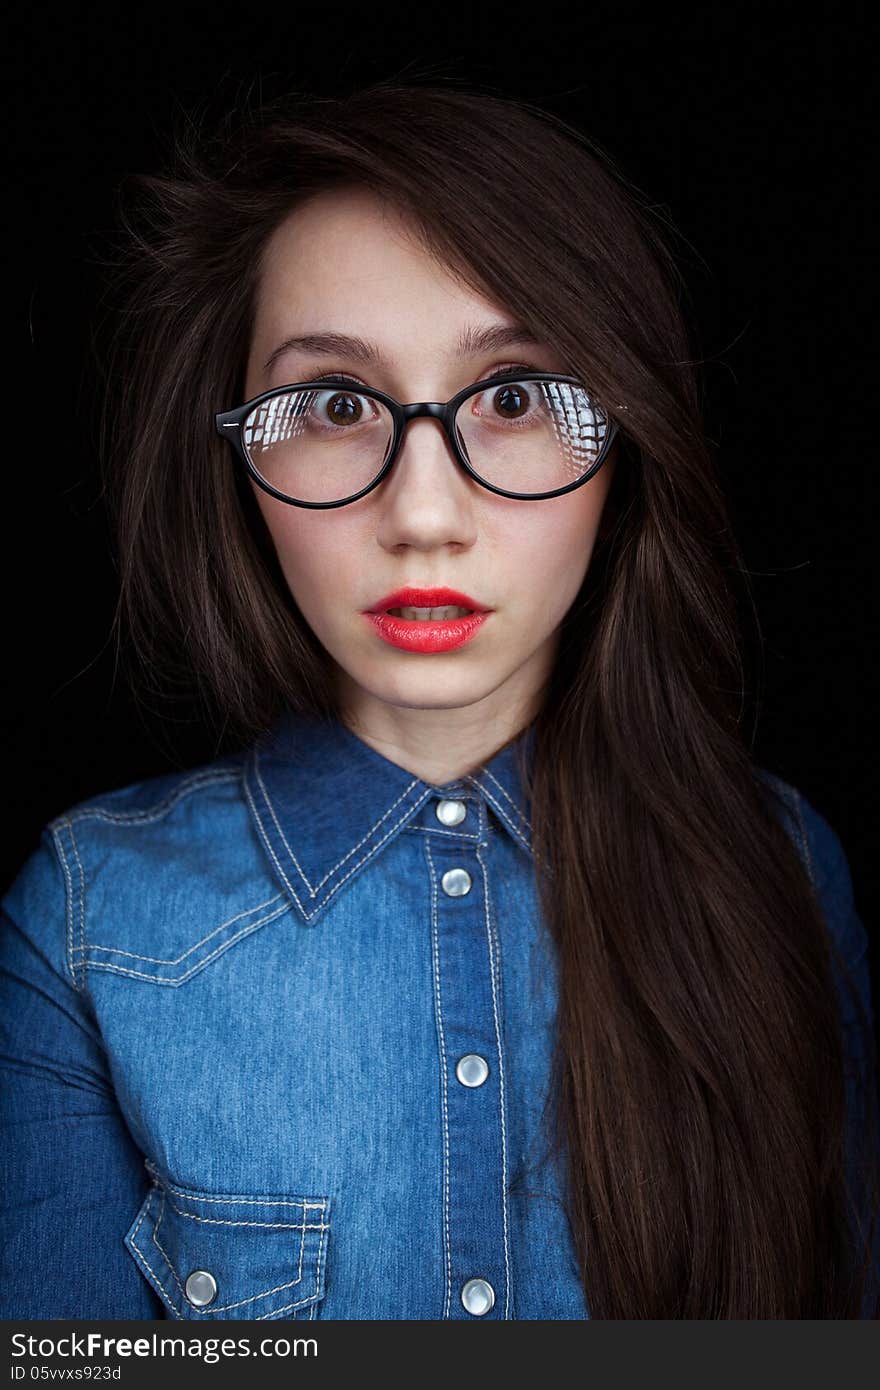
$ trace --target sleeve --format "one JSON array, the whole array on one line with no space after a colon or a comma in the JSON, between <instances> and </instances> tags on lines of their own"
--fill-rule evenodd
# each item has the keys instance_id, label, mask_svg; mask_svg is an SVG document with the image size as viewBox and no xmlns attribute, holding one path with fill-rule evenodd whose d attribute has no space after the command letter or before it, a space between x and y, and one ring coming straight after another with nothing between
<instances>
[{"instance_id":1,"label":"sleeve","mask_svg":"<svg viewBox=\"0 0 880 1390\"><path fill-rule=\"evenodd\" d=\"M149 1185L142 1158L118 1107L100 1034L86 999L71 977L67 947L67 890L62 864L49 826L0 904L0 1207L4 1225L0 1242L0 1317L7 1319L159 1319L165 1312L125 1249L124 1236Z\"/></svg>"},{"instance_id":2,"label":"sleeve","mask_svg":"<svg viewBox=\"0 0 880 1390\"><path fill-rule=\"evenodd\" d=\"M843 1032L848 1125L848 1173L859 1207L863 1228L867 1233L869 1214L864 1188L864 1176L856 1161L856 1143L870 1119L869 1101L876 1096L876 1036L871 979L871 959L868 934L857 910L850 867L839 837L825 819L799 791L797 795L798 818L806 864L831 937L839 952L865 1014L863 1018L836 960L833 965ZM863 1310L863 1316L876 1316L880 1308L880 1211L876 1212L872 1257L873 1277L866 1295L866 1307L874 1310L873 1314ZM871 1143L880 1166L880 1127L875 1104Z\"/></svg>"}]
</instances>

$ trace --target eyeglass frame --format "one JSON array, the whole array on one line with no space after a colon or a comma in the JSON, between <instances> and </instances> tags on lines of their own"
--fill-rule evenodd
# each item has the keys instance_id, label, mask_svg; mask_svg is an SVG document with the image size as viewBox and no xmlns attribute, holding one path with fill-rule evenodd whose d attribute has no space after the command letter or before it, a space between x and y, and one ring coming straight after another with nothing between
<instances>
[{"instance_id":1,"label":"eyeglass frame","mask_svg":"<svg viewBox=\"0 0 880 1390\"><path fill-rule=\"evenodd\" d=\"M407 425L413 418L430 417L440 421L457 462L480 486L499 495L525 501L544 500L571 492L592 479L605 461L619 427L604 409L593 402L583 381L578 377L553 372L519 371L512 370L483 379L464 388L444 403L432 402L401 403L380 389L332 376L271 388L238 407L214 414L215 429L219 435L230 442L252 478L268 494L287 504L312 509L327 509L348 505L373 491L389 473L399 454ZM348 388L353 395L363 395L377 400L387 408L392 418L394 431L389 454L375 478L363 489L350 497L330 502L308 502L293 498L280 491L261 476L249 457L243 439L244 423L253 410L266 400L293 390ZM558 489L542 493L519 493L496 487L480 477L470 464L456 438L453 426L458 409L469 397L493 386L528 381L555 381L580 387L607 422L606 435L596 460L582 477Z\"/></svg>"}]
</instances>

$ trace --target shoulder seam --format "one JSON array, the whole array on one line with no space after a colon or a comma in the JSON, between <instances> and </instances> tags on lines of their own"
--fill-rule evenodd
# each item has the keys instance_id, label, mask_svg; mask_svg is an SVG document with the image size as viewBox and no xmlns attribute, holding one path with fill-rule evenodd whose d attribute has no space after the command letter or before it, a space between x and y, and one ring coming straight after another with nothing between
<instances>
[{"instance_id":1,"label":"shoulder seam","mask_svg":"<svg viewBox=\"0 0 880 1390\"><path fill-rule=\"evenodd\" d=\"M68 859L61 841L61 831L68 827L79 870L81 915L84 909L84 898L85 888L82 864L78 854L70 821L55 820L48 828L63 873L65 888L66 944L65 949L65 961L67 972L75 990L81 993L81 985L78 980L74 960L74 891L73 879ZM84 933L84 921L81 920L81 933Z\"/></svg>"},{"instance_id":2,"label":"shoulder seam","mask_svg":"<svg viewBox=\"0 0 880 1390\"><path fill-rule=\"evenodd\" d=\"M187 778L175 788L173 792L155 806L146 810L126 812L112 811L98 805L88 805L79 810L63 814L50 822L49 829L69 827L82 820L97 819L112 823L130 824L145 823L159 819L190 793L207 785L240 781L240 771L231 769L227 771L214 771L197 773Z\"/></svg>"}]
</instances>

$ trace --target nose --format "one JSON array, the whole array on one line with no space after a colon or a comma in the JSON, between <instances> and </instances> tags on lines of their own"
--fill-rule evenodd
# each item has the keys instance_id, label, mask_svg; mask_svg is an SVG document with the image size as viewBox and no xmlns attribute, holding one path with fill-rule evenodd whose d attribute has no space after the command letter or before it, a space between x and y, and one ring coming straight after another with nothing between
<instances>
[{"instance_id":1,"label":"nose","mask_svg":"<svg viewBox=\"0 0 880 1390\"><path fill-rule=\"evenodd\" d=\"M475 533L474 508L475 490L480 487L461 467L442 422L443 405L430 403L409 408L395 463L378 490L382 515L379 534L380 542L392 549L406 543L423 549L446 544L471 545Z\"/></svg>"}]
</instances>

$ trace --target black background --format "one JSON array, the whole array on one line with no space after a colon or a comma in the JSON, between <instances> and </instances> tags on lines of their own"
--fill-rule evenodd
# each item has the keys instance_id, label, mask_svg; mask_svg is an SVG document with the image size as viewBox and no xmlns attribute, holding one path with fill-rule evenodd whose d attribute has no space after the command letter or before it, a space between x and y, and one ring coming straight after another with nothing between
<instances>
[{"instance_id":1,"label":"black background","mask_svg":"<svg viewBox=\"0 0 880 1390\"><path fill-rule=\"evenodd\" d=\"M20 11L6 23L6 178L13 253L6 278L12 374L8 376L4 459L7 692L3 727L6 798L5 887L49 819L87 795L212 756L208 735L194 728L173 759L117 678L108 636L115 589L95 468L93 323L102 287L101 242L113 230L116 187L126 173L157 168L179 111L206 102L232 106L251 86L269 96L294 84L327 95L382 76L472 82L538 103L586 130L673 219L683 238L678 255L695 307L695 355L705 358L706 417L758 602L766 662L754 757L799 787L837 830L848 853L861 914L871 932L876 919L874 721L876 687L869 684L876 493L868 494L873 473L876 390L869 348L876 248L867 181L876 145L873 87L859 56L871 48L863 9L740 6L688 10L601 4L587 7L430 7L422 14L385 7L279 8Z\"/></svg>"}]
</instances>

